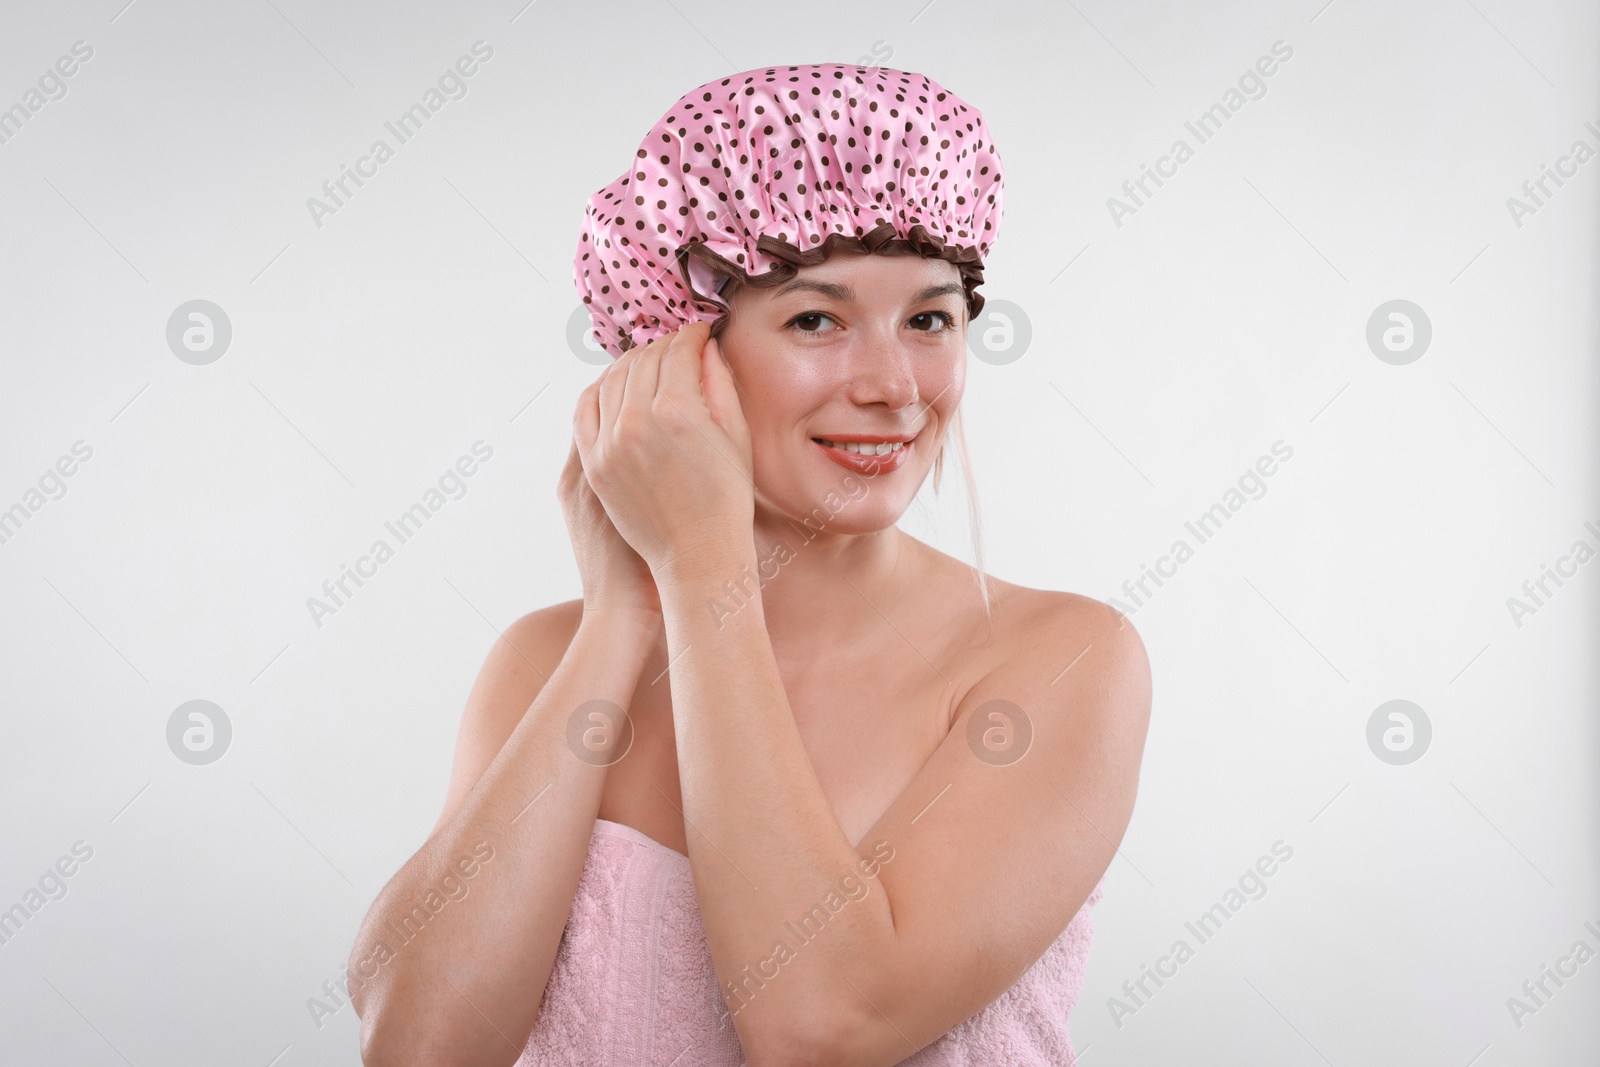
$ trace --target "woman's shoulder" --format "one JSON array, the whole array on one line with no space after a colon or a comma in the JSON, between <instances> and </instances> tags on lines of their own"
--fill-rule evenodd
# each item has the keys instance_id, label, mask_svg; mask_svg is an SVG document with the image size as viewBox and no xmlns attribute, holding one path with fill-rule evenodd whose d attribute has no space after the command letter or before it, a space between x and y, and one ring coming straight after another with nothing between
<instances>
[{"instance_id":1,"label":"woman's shoulder","mask_svg":"<svg viewBox=\"0 0 1600 1067\"><path fill-rule=\"evenodd\" d=\"M966 572L966 583L974 589L970 603L959 611L967 617L967 645L973 654L970 665L991 682L1007 679L1014 684L1042 683L1053 687L1070 669L1084 675L1089 667L1112 684L1148 685L1149 663L1143 640L1129 618L1110 604L1077 592L1028 586L985 575L989 606L986 612L968 564L948 556L949 562Z\"/></svg>"},{"instance_id":2,"label":"woman's shoulder","mask_svg":"<svg viewBox=\"0 0 1600 1067\"><path fill-rule=\"evenodd\" d=\"M434 830L442 827L490 765L564 655L581 619L582 601L571 601L525 613L502 629L491 621L497 632L469 692L458 728L452 772L445 803Z\"/></svg>"},{"instance_id":3,"label":"woman's shoulder","mask_svg":"<svg viewBox=\"0 0 1600 1067\"><path fill-rule=\"evenodd\" d=\"M470 693L462 722L462 734L480 734L491 758L524 714L567 652L582 618L582 600L571 600L526 612L503 627L489 648Z\"/></svg>"},{"instance_id":4,"label":"woman's shoulder","mask_svg":"<svg viewBox=\"0 0 1600 1067\"><path fill-rule=\"evenodd\" d=\"M584 601L580 598L561 602L526 612L507 625L501 635L502 639L519 646L525 643L532 643L541 646L559 645L563 652L575 634L582 617Z\"/></svg>"},{"instance_id":5,"label":"woman's shoulder","mask_svg":"<svg viewBox=\"0 0 1600 1067\"><path fill-rule=\"evenodd\" d=\"M1002 649L1020 642L1033 643L1041 636L1067 639L1080 634L1092 637L1119 633L1122 641L1140 642L1130 619L1108 603L1080 593L1021 585L984 573L988 602L987 611L971 565L919 541L936 566L945 573L941 584L952 586L964 585L969 593L959 599L958 613L966 616L975 633L985 633L988 642Z\"/></svg>"},{"instance_id":6,"label":"woman's shoulder","mask_svg":"<svg viewBox=\"0 0 1600 1067\"><path fill-rule=\"evenodd\" d=\"M1006 592L1012 605L1008 613L1004 645L1013 656L1026 657L1038 649L1071 654L1070 663L1092 656L1103 664L1110 663L1119 671L1148 675L1148 657L1142 639L1129 617L1107 603L1085 595L1066 591L1030 588L1008 584Z\"/></svg>"},{"instance_id":7,"label":"woman's shoulder","mask_svg":"<svg viewBox=\"0 0 1600 1067\"><path fill-rule=\"evenodd\" d=\"M1003 602L1009 607L1009 618L1016 624L1024 625L1045 622L1061 625L1110 625L1118 628L1131 625L1124 615L1109 604L1084 594L1061 590L1029 587L986 576L991 592L991 600L997 605Z\"/></svg>"}]
</instances>

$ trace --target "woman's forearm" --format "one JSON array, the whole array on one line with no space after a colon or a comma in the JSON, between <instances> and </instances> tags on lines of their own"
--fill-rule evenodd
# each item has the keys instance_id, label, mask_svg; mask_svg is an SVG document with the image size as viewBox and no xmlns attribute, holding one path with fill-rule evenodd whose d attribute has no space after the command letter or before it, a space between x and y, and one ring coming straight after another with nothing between
<instances>
[{"instance_id":1,"label":"woman's forearm","mask_svg":"<svg viewBox=\"0 0 1600 1067\"><path fill-rule=\"evenodd\" d=\"M892 919L881 887L830 916L824 929L774 976L772 959L777 941L797 949L794 923L806 923L822 902L838 895L842 878L872 885L875 867L853 847L835 817L813 769L791 711L768 635L759 595L736 612L714 616L706 602L721 593L725 578L751 562L736 550L724 556L708 555L658 580L664 612L684 814L702 920L726 999L752 1064L769 1061L765 1054L801 1047L839 1021L828 1014L841 995L839 974L851 975L893 938Z\"/></svg>"},{"instance_id":2,"label":"woman's forearm","mask_svg":"<svg viewBox=\"0 0 1600 1067\"><path fill-rule=\"evenodd\" d=\"M365 919L347 969L353 1002L362 1018L363 1059L371 1067L416 1063L433 1065L510 1063L517 1057L534 1025L586 857L609 762L603 720L590 721L579 707L593 700L628 708L647 653L629 619L586 615L558 665L469 795L382 890ZM569 727L576 716L583 720L575 741Z\"/></svg>"}]
</instances>

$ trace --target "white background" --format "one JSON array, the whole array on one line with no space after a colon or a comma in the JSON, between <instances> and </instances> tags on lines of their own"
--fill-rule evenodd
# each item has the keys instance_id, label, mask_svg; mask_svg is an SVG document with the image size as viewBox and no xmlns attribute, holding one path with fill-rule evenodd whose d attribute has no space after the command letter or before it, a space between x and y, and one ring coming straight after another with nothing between
<instances>
[{"instance_id":1,"label":"white background","mask_svg":"<svg viewBox=\"0 0 1600 1067\"><path fill-rule=\"evenodd\" d=\"M80 439L94 454L0 549L1 909L13 905L79 839L93 856L0 952L0 1060L24 1064L356 1064L358 1020L348 1007L316 1026L305 1002L341 971L362 913L437 817L463 699L498 627L580 591L555 493L576 395L597 373L568 348L573 256L585 198L621 173L650 124L694 85L767 64L866 61L927 74L983 111L1006 165L1007 209L983 292L1022 308L1034 339L1014 363L972 362L965 405L990 571L1013 582L1113 598L1281 439L1294 457L1133 616L1154 664L1155 700L1137 810L1109 879L1073 1036L1087 1065L1592 1064L1600 1038L1600 962L1590 962L1519 1028L1505 1002L1599 924L1594 659L1600 563L1590 562L1519 628L1505 603L1600 521L1596 463L1597 159L1516 226L1505 202L1582 139L1600 149L1594 5L1497 1L1015 5L810 3L799 8L673 3L317 4L302 0L7 5L0 40L0 107L10 106L79 39L95 53L0 152L0 510L14 505ZM455 499L320 628L305 605L480 438L495 451ZM319 228L305 205L480 38L495 53L422 131ZM1158 156L1280 39L1294 55L1138 212L1115 225L1106 201ZM1120 1026L1108 1004L1280 839L1294 858ZM191 767L167 748L167 718L192 698L223 706L235 731L224 759ZM1422 760L1393 767L1367 747L1368 716L1396 697L1423 707L1434 735ZM234 335L221 360L190 366L167 347L167 318L191 298L223 307ZM1391 366L1366 345L1367 318L1392 298L1424 308L1434 339L1417 362ZM907 529L970 559L960 472L904 520Z\"/></svg>"}]
</instances>

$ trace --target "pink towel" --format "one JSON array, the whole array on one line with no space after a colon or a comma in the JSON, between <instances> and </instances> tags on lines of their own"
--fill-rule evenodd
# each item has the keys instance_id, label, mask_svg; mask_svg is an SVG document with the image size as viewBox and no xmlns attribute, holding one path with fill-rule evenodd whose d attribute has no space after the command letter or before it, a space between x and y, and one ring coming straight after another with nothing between
<instances>
[{"instance_id":1,"label":"pink towel","mask_svg":"<svg viewBox=\"0 0 1600 1067\"><path fill-rule=\"evenodd\" d=\"M627 825L597 819L588 854L536 1024L516 1067L582 1064L588 1067L746 1067L737 1035L722 998L698 910L689 859ZM1020 978L993 1003L902 1062L902 1067L974 1067L999 1063L1021 1067L1071 1067L1077 1062L1068 1031L1068 1017L1080 994L1093 931L1090 909L1103 894L1103 878L1062 934Z\"/></svg>"}]
</instances>

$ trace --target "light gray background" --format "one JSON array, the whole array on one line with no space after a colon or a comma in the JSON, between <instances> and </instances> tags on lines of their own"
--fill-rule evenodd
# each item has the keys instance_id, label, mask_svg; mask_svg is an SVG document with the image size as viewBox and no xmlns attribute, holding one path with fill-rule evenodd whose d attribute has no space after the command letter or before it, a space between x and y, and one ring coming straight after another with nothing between
<instances>
[{"instance_id":1,"label":"light gray background","mask_svg":"<svg viewBox=\"0 0 1600 1067\"><path fill-rule=\"evenodd\" d=\"M576 395L597 373L568 348L572 257L585 197L622 173L640 137L678 96L702 82L766 64L868 61L929 74L983 111L1007 165L1007 209L984 292L1022 308L1034 340L1014 363L972 362L965 406L991 572L1015 582L1112 598L1281 438L1294 456L1134 617L1154 663L1155 703L1136 814L1109 877L1074 1035L1086 1064L1572 1065L1593 1063L1600 1038L1600 962L1592 961L1518 1028L1505 1002L1581 939L1598 949L1595 680L1597 561L1517 627L1505 602L1600 520L1596 478L1596 159L1517 227L1505 202L1600 124L1595 5L1490 1L1024 5L811 3L801 7L660 3L319 4L301 0L6 5L0 41L0 107L12 105L79 39L95 53L0 151L0 508L10 508L79 439L94 455L0 550L2 909L81 839L93 856L0 952L0 1059L23 1064L355 1064L359 1021L348 1008L315 1026L306 1001L341 971L360 916L437 817L463 698L498 627L580 590L554 491ZM334 616L315 626L305 604L481 438L494 458ZM468 85L319 229L305 205L480 38L495 50ZM1115 226L1105 204L1280 39L1294 57L1134 215ZM1294 857L1134 1015L1115 1022L1109 1003L1280 839ZM232 747L210 766L184 764L166 746L167 718L190 699L214 700L232 720ZM1405 367L1381 362L1365 343L1367 317L1392 298L1416 302L1433 323L1431 348ZM166 345L167 318L189 299L213 300L232 321L232 346L206 367L181 362ZM1367 748L1368 716L1396 697L1417 702L1434 727L1423 759L1393 767ZM907 528L960 556L970 552L959 476L905 518Z\"/></svg>"}]
</instances>

